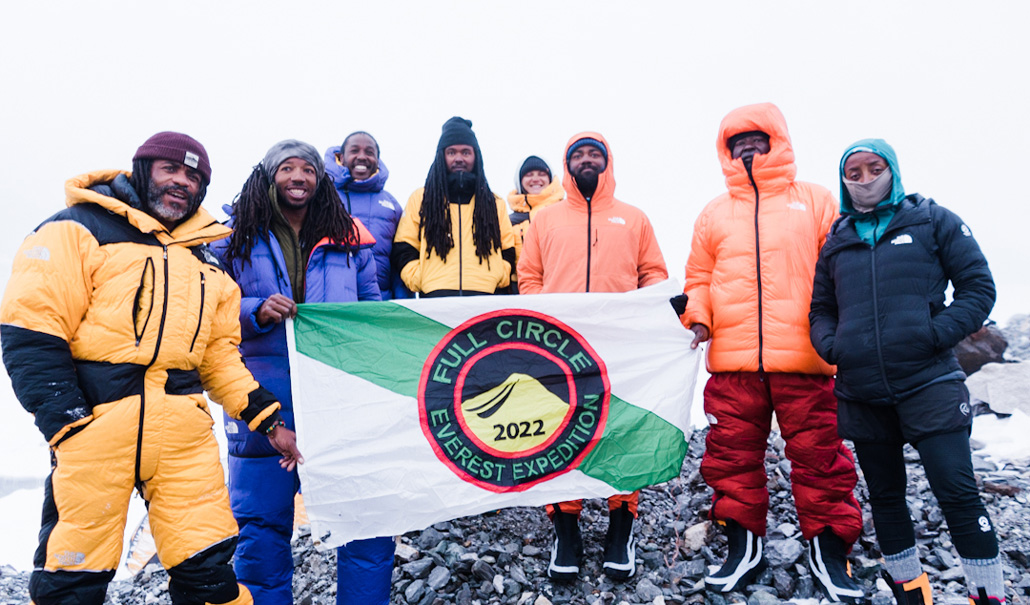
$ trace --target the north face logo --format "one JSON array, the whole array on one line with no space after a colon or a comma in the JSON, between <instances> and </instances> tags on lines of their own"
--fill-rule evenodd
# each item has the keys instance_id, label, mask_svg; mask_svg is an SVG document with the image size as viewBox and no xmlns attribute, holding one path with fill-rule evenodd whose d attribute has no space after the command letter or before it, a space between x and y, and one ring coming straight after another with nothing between
<instances>
[{"instance_id":1,"label":"the north face logo","mask_svg":"<svg viewBox=\"0 0 1030 605\"><path fill-rule=\"evenodd\" d=\"M394 203L388 200L379 200L379 204L384 207L391 210L394 210Z\"/></svg>"},{"instance_id":2,"label":"the north face logo","mask_svg":"<svg viewBox=\"0 0 1030 605\"><path fill-rule=\"evenodd\" d=\"M610 223L624 225L626 224L626 220L620 217L609 217L608 219Z\"/></svg>"},{"instance_id":3,"label":"the north face logo","mask_svg":"<svg viewBox=\"0 0 1030 605\"><path fill-rule=\"evenodd\" d=\"M913 243L913 237L909 234L901 234L889 242L893 245L898 245L909 244Z\"/></svg>"},{"instance_id":4,"label":"the north face logo","mask_svg":"<svg viewBox=\"0 0 1030 605\"><path fill-rule=\"evenodd\" d=\"M788 208L803 211L807 211L807 207L804 203L797 201L791 201L787 206Z\"/></svg>"}]
</instances>

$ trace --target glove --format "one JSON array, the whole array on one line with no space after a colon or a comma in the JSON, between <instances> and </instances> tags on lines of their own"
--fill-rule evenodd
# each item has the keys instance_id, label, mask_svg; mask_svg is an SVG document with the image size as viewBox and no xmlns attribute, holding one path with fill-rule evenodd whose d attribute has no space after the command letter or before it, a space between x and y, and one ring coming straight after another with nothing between
<instances>
[{"instance_id":1,"label":"glove","mask_svg":"<svg viewBox=\"0 0 1030 605\"><path fill-rule=\"evenodd\" d=\"M670 304L678 316L681 316L685 311L687 304L688 300L688 296L685 294L679 294L669 299Z\"/></svg>"}]
</instances>

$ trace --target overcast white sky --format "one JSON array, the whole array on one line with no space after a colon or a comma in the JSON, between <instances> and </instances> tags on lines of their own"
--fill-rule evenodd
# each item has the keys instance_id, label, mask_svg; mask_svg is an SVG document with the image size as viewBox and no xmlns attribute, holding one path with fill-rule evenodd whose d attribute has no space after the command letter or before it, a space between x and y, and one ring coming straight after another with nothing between
<instances>
[{"instance_id":1,"label":"overcast white sky","mask_svg":"<svg viewBox=\"0 0 1030 605\"><path fill-rule=\"evenodd\" d=\"M218 216L271 144L288 137L305 140L323 150L356 129L376 135L392 175L387 187L401 202L425 180L443 121L456 114L473 120L491 185L503 197L512 187L514 174L526 154L539 154L557 165L569 136L586 129L602 132L611 144L620 199L642 207L651 217L672 276L682 280L693 223L703 205L725 188L714 149L718 123L735 106L774 101L786 116L796 152L799 179L821 183L837 194L837 166L841 152L857 138L881 136L897 148L905 189L933 197L963 217L978 237L999 283L999 300L992 317L1004 324L1013 314L1030 312L1030 246L1026 151L1030 136L1030 85L1028 81L1030 2L607 2L601 1L439 2L274 2L262 0L186 2L8 2L0 10L0 209L0 283L6 283L14 251L31 228L64 206L63 183L68 177L99 168L128 168L135 148L157 130L179 130L207 146L214 176L205 205ZM0 435L35 430L5 384L0 384L0 409L7 413Z\"/></svg>"}]
</instances>

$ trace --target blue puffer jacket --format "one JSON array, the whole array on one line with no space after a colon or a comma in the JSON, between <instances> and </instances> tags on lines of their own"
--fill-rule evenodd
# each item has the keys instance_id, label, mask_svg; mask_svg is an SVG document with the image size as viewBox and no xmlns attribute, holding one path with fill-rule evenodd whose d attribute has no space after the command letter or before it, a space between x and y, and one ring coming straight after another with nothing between
<instances>
[{"instance_id":1,"label":"blue puffer jacket","mask_svg":"<svg viewBox=\"0 0 1030 605\"><path fill-rule=\"evenodd\" d=\"M857 234L854 215L845 215L834 224L817 262L810 318L812 344L825 361L837 365L836 394L840 398L873 404L891 405L932 382L965 378L951 348L966 336L981 328L996 300L995 285L986 261L969 228L953 213L916 193L901 199L882 235L872 247ZM953 302L945 305L945 293L949 280L954 287Z\"/></svg>"},{"instance_id":2,"label":"blue puffer jacket","mask_svg":"<svg viewBox=\"0 0 1030 605\"><path fill-rule=\"evenodd\" d=\"M325 152L324 161L327 174L332 178L341 199L351 214L363 222L376 240L373 250L376 262L379 287L384 300L413 297L411 291L406 288L400 278L399 272L392 269L390 259L394 237L403 209L394 197L383 189L390 174L385 164L380 160L377 172L368 179L361 181L354 180L349 170L337 163L336 156L341 146L332 146Z\"/></svg>"},{"instance_id":3,"label":"blue puffer jacket","mask_svg":"<svg viewBox=\"0 0 1030 605\"><path fill-rule=\"evenodd\" d=\"M248 368L261 385L276 395L282 405L281 414L288 428L295 431L285 323L275 323L262 327L256 322L256 311L269 296L278 293L292 298L292 290L281 249L273 234L269 233L267 238L256 241L246 264L237 258L230 262L225 254L229 239L224 239L211 246L242 291L240 319L242 334L241 352ZM309 258L306 271L305 303L381 300L372 248L375 241L364 226L359 224L360 249L356 254L346 253L344 247L324 240L316 245ZM265 436L248 430L246 425L226 416L226 432L229 453L234 456L249 457L279 456Z\"/></svg>"}]
</instances>

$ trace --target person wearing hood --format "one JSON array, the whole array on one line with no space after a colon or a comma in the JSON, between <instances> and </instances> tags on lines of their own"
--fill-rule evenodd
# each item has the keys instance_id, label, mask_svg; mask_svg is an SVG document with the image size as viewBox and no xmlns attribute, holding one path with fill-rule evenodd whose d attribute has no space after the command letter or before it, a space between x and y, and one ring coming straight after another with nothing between
<instances>
[{"instance_id":1,"label":"person wearing hood","mask_svg":"<svg viewBox=\"0 0 1030 605\"><path fill-rule=\"evenodd\" d=\"M485 175L482 154L470 120L453 117L444 123L434 159L424 185L410 196L395 235L392 260L406 286L423 297L462 296L508 293L515 265L514 237L504 202L491 191Z\"/></svg>"},{"instance_id":2,"label":"person wearing hood","mask_svg":"<svg viewBox=\"0 0 1030 605\"><path fill-rule=\"evenodd\" d=\"M598 133L586 132L573 136L566 147L563 183L569 197L564 201L541 209L528 231L518 267L521 294L535 294L547 292L627 292L666 280L668 275L663 257L650 222L644 212L615 198L614 158L607 141ZM632 537L633 522L637 515L638 492L608 498L609 524L605 540L603 570L610 579L622 581L632 577L636 570L635 547ZM578 500L549 505L546 510L555 527L555 538L547 571L549 578L569 582L577 578L583 553L579 519L583 503Z\"/></svg>"},{"instance_id":3,"label":"person wearing hood","mask_svg":"<svg viewBox=\"0 0 1030 605\"><path fill-rule=\"evenodd\" d=\"M315 147L297 140L284 140L272 146L254 169L229 209L232 236L213 247L242 291L239 321L243 329L240 351L247 366L281 400L284 427L294 430L294 417L285 320L296 315L297 303L381 300L373 251L375 240L361 222L351 216L341 201ZM293 559L290 542L293 530L295 495L301 486L296 471L277 467L270 449L260 436L232 418L226 418L230 494L233 512L240 526L240 541L235 562L236 573L260 604L293 604ZM394 544L390 537L352 542L338 549L338 603L388 604Z\"/></svg>"},{"instance_id":4,"label":"person wearing hood","mask_svg":"<svg viewBox=\"0 0 1030 605\"><path fill-rule=\"evenodd\" d=\"M710 517L724 527L729 541L726 563L706 576L707 589L723 593L741 589L766 565L762 549L769 503L764 459L774 411L791 465L791 484L802 535L810 544L810 566L818 587L833 600L859 603L865 595L849 574L846 555L862 530L861 509L853 493L857 480L853 458L837 433L833 367L819 358L809 339L808 313L816 260L838 210L831 192L818 185L797 181L792 145L783 116L775 105L765 103L737 108L722 119L716 145L728 191L709 203L696 220L686 271L685 293L689 296L681 321L696 334L692 346L708 341L706 363L711 375L704 388L704 408L710 425L700 472L714 493Z\"/></svg>"},{"instance_id":5,"label":"person wearing hood","mask_svg":"<svg viewBox=\"0 0 1030 605\"><path fill-rule=\"evenodd\" d=\"M516 264L520 257L526 233L538 211L543 208L561 201L565 196L564 190L559 182L554 179L549 165L540 157L532 155L524 160L516 176L514 189L508 195L508 204L512 211L509 217L512 224L515 238L515 250ZM512 284L512 293L518 293L517 282Z\"/></svg>"},{"instance_id":6,"label":"person wearing hood","mask_svg":"<svg viewBox=\"0 0 1030 605\"><path fill-rule=\"evenodd\" d=\"M970 455L969 434L973 418L963 374L952 347L982 327L995 303L996 289L988 264L969 228L957 215L917 193L906 194L894 149L881 139L864 139L847 148L840 162L841 217L833 226L817 262L810 316L812 345L824 360L837 366L838 425L841 436L852 441L867 483L876 533L889 583L900 603L932 603L929 581L920 561L906 499L905 442L916 447L932 489L943 512L966 577L971 604L986 605L1006 602L996 533L978 491ZM946 289L953 285L952 302L946 304Z\"/></svg>"},{"instance_id":7,"label":"person wearing hood","mask_svg":"<svg viewBox=\"0 0 1030 605\"><path fill-rule=\"evenodd\" d=\"M356 131L347 136L341 145L328 148L324 155L325 167L350 215L361 221L376 240L373 251L376 262L379 287L383 300L409 298L413 295L404 285L396 268L392 267L391 255L395 233L403 210L393 195L384 189L390 173L380 156L380 146L372 134L362 131Z\"/></svg>"},{"instance_id":8,"label":"person wearing hood","mask_svg":"<svg viewBox=\"0 0 1030 605\"><path fill-rule=\"evenodd\" d=\"M16 256L0 310L3 359L15 393L49 443L53 473L46 479L42 523L28 589L33 603L102 603L118 565L131 492L135 489L146 502L157 553L169 576L168 590L172 603L252 604L254 600L245 585L238 584L231 562L236 551L238 529L233 517L205 392L269 452L269 472L290 472L302 460L293 431L284 427L275 396L256 382L240 358L239 289L207 246L231 233L201 207L212 174L207 152L198 141L182 133L161 132L147 139L134 154L131 173L105 169L70 179L65 185L68 207L45 221L26 238Z\"/></svg>"}]
</instances>

